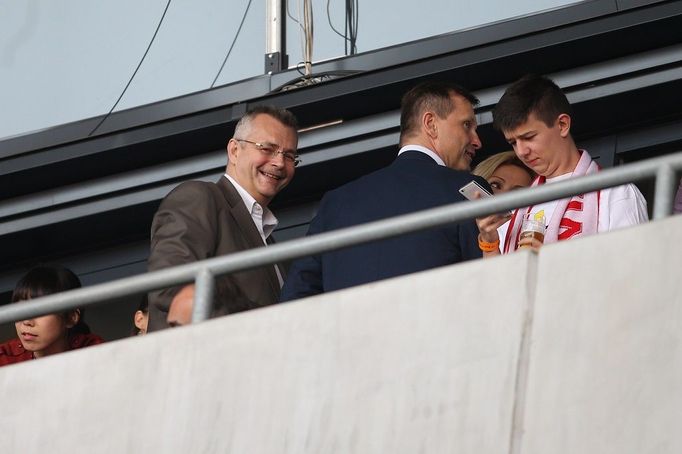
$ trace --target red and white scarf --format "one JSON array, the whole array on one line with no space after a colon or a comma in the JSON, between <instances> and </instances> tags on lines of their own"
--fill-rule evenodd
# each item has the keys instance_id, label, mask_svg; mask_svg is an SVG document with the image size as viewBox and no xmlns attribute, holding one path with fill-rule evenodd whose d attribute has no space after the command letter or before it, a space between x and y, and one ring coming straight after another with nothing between
<instances>
[{"instance_id":1,"label":"red and white scarf","mask_svg":"<svg viewBox=\"0 0 682 454\"><path fill-rule=\"evenodd\" d=\"M544 244L570 239L575 237L597 233L600 205L600 191L577 195L569 199L558 200L554 211L547 227ZM533 206L516 209L511 217L505 240L504 253L517 250L523 215L531 212ZM600 167L591 158L585 150L581 150L581 156L577 165L570 178L592 174L600 171ZM545 183L545 177L539 175L532 183L532 187L541 185Z\"/></svg>"}]
</instances>

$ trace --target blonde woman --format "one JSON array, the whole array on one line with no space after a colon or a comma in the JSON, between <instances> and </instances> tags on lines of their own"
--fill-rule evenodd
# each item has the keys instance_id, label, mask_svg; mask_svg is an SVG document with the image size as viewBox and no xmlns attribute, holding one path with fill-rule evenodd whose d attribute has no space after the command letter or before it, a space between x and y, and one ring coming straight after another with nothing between
<instances>
[{"instance_id":1,"label":"blonde woman","mask_svg":"<svg viewBox=\"0 0 682 454\"><path fill-rule=\"evenodd\" d=\"M472 173L480 176L487 180L491 186L495 195L519 188L529 187L536 175L532 170L527 167L519 160L514 151L508 151L493 155L480 163L476 166Z\"/></svg>"}]
</instances>

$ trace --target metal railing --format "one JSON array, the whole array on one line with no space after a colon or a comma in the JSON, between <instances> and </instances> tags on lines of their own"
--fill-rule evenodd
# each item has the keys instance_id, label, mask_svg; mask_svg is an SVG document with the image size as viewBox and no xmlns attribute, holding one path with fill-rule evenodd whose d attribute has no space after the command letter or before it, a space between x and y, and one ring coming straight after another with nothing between
<instances>
[{"instance_id":1,"label":"metal railing","mask_svg":"<svg viewBox=\"0 0 682 454\"><path fill-rule=\"evenodd\" d=\"M194 322L206 320L210 313L214 288L215 276L250 269L283 261L331 251L372 241L396 236L507 210L558 199L632 182L655 178L655 191L653 215L654 221L671 215L674 192L677 185L676 172L682 170L682 151L678 153L605 170L599 173L554 184L519 190L472 202L457 203L290 241L270 246L214 258L125 278L105 283L42 297L20 304L11 304L0 308L0 324L76 308L100 304L112 299L194 282L196 286L193 318Z\"/></svg>"}]
</instances>

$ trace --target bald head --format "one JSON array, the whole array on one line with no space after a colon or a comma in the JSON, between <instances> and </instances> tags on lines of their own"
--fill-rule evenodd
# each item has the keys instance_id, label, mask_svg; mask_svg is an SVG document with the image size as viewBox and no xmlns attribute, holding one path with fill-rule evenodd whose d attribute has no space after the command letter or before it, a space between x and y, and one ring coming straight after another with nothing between
<instances>
[{"instance_id":1,"label":"bald head","mask_svg":"<svg viewBox=\"0 0 682 454\"><path fill-rule=\"evenodd\" d=\"M173 299L171 303L167 317L167 322L170 327L176 327L191 324L194 299L195 287L193 283L182 288Z\"/></svg>"}]
</instances>

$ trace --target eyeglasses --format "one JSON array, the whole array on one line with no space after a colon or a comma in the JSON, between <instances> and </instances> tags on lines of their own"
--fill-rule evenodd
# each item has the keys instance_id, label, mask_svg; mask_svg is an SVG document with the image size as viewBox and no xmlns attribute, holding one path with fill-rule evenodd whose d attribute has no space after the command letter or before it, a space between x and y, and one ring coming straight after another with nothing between
<instances>
[{"instance_id":1,"label":"eyeglasses","mask_svg":"<svg viewBox=\"0 0 682 454\"><path fill-rule=\"evenodd\" d=\"M299 155L291 151L286 151L282 149L279 145L267 143L261 143L248 140L244 139L234 139L240 142L245 142L254 145L263 155L268 157L272 159L276 157L276 155L281 154L283 157L285 162L292 164L295 168L301 161L299 158Z\"/></svg>"}]
</instances>

